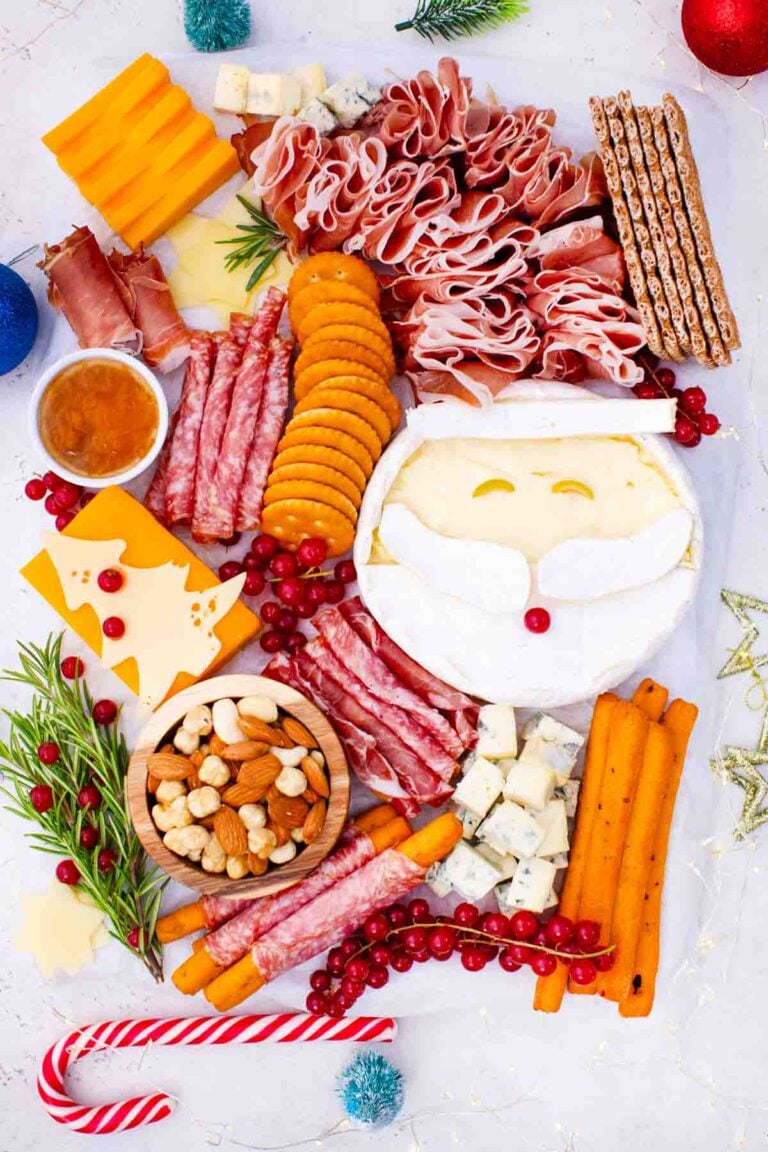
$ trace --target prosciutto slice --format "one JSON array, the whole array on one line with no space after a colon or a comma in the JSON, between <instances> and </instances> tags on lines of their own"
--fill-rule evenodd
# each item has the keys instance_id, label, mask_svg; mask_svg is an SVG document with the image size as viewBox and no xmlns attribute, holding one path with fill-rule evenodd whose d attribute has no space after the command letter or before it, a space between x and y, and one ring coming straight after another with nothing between
<instances>
[{"instance_id":1,"label":"prosciutto slice","mask_svg":"<svg viewBox=\"0 0 768 1152\"><path fill-rule=\"evenodd\" d=\"M255 529L259 523L266 484L284 426L289 400L290 362L294 345L291 339L276 338L271 342L263 395L252 442L246 465L235 522L235 529L239 531Z\"/></svg>"},{"instance_id":2,"label":"prosciutto slice","mask_svg":"<svg viewBox=\"0 0 768 1152\"><path fill-rule=\"evenodd\" d=\"M215 354L216 343L208 333L196 331L191 336L191 350L183 383L181 397L168 461L165 500L165 512L168 524L191 523L195 507L195 481L201 426Z\"/></svg>"},{"instance_id":3,"label":"prosciutto slice","mask_svg":"<svg viewBox=\"0 0 768 1152\"><path fill-rule=\"evenodd\" d=\"M275 222L292 241L298 251L305 245L308 230L299 228L295 222L297 193L320 171L320 161L327 145L314 126L288 117L283 117L276 122L269 138L257 147L252 155L254 192L261 197Z\"/></svg>"},{"instance_id":4,"label":"prosciutto slice","mask_svg":"<svg viewBox=\"0 0 768 1152\"><path fill-rule=\"evenodd\" d=\"M190 334L179 313L158 257L145 253L142 246L138 251L127 255L115 249L107 257L112 270L122 283L129 301L129 311L143 338L143 355L147 364L163 373L175 371L190 355Z\"/></svg>"},{"instance_id":5,"label":"prosciutto slice","mask_svg":"<svg viewBox=\"0 0 768 1152\"><path fill-rule=\"evenodd\" d=\"M78 227L58 244L45 245L43 261L38 265L48 278L48 300L57 312L62 312L73 330L81 348L112 348L135 355L141 353L143 342L142 332L131 317L129 309L130 299L100 248L91 230L86 227Z\"/></svg>"},{"instance_id":6,"label":"prosciutto slice","mask_svg":"<svg viewBox=\"0 0 768 1152\"><path fill-rule=\"evenodd\" d=\"M300 231L307 234L309 248L314 251L332 250L340 247L355 231L360 218L367 206L374 188L383 175L387 162L387 154L383 143L374 137L364 140L352 134L332 139L324 156L321 168L297 196L298 209L295 222Z\"/></svg>"},{"instance_id":7,"label":"prosciutto slice","mask_svg":"<svg viewBox=\"0 0 768 1152\"><path fill-rule=\"evenodd\" d=\"M460 77L457 60L443 57L438 63L436 76L425 70L419 72L413 79L395 81L384 89L381 100L375 110L379 136L393 155L412 160L423 157L436 158L463 150L467 136L467 124L471 100L471 80Z\"/></svg>"},{"instance_id":8,"label":"prosciutto slice","mask_svg":"<svg viewBox=\"0 0 768 1152\"><path fill-rule=\"evenodd\" d=\"M359 219L356 232L344 245L346 251L354 252L361 249L368 259L392 265L399 265L409 256L434 219L443 216L460 203L454 170L445 162L437 164L427 162L419 164L409 161L400 161L389 166L374 188L367 206Z\"/></svg>"},{"instance_id":9,"label":"prosciutto slice","mask_svg":"<svg viewBox=\"0 0 768 1152\"><path fill-rule=\"evenodd\" d=\"M205 534L202 527L204 520L203 513L219 458L222 441L227 422L233 391L242 359L242 349L230 334L224 333L217 337L217 351L215 365L206 398L199 438L192 529L193 537L199 542L210 542L213 538Z\"/></svg>"},{"instance_id":10,"label":"prosciutto slice","mask_svg":"<svg viewBox=\"0 0 768 1152\"><path fill-rule=\"evenodd\" d=\"M605 233L602 217L598 215L587 219L564 224L538 236L529 249L528 256L537 260L542 270L556 270L579 268L588 273L596 273L614 293L620 294L625 284L625 269L622 251L619 245Z\"/></svg>"},{"instance_id":11,"label":"prosciutto slice","mask_svg":"<svg viewBox=\"0 0 768 1152\"><path fill-rule=\"evenodd\" d=\"M449 781L458 769L456 759L463 751L461 741L440 713L426 706L424 702L397 679L375 653L370 650L336 608L328 608L315 618L314 624L331 650L339 655L347 669L368 689L369 693L387 706L393 706L405 712L422 731L418 741L418 750L426 752L431 746L434 750L424 756L442 779ZM383 712L382 719L387 720Z\"/></svg>"}]
</instances>

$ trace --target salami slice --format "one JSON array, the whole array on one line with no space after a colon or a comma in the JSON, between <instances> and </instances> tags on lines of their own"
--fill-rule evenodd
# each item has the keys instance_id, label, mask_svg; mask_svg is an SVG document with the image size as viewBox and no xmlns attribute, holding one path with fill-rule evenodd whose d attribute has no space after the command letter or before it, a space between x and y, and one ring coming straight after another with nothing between
<instances>
[{"instance_id":1,"label":"salami slice","mask_svg":"<svg viewBox=\"0 0 768 1152\"><path fill-rule=\"evenodd\" d=\"M460 738L440 712L427 704L398 678L375 652L367 646L336 607L325 610L312 621L333 651L343 653L344 662L354 675L366 685L372 694L383 701L404 709L436 740L451 759L450 774L456 769L455 758L463 753L464 747ZM441 776L440 764L449 769L441 760L433 765Z\"/></svg>"},{"instance_id":2,"label":"salami slice","mask_svg":"<svg viewBox=\"0 0 768 1152\"><path fill-rule=\"evenodd\" d=\"M166 515L169 524L187 523L192 521L195 502L195 482L200 430L215 352L215 343L208 333L196 330L191 337L191 353L187 364L178 411L178 417L171 445L167 474L166 497Z\"/></svg>"},{"instance_id":3,"label":"salami slice","mask_svg":"<svg viewBox=\"0 0 768 1152\"><path fill-rule=\"evenodd\" d=\"M210 540L201 527L208 492L215 473L232 400L232 396L243 354L242 349L231 335L226 333L217 338L218 347L215 365L206 400L200 432L195 488L195 501L192 528L193 537L200 542Z\"/></svg>"},{"instance_id":4,"label":"salami slice","mask_svg":"<svg viewBox=\"0 0 768 1152\"><path fill-rule=\"evenodd\" d=\"M234 529L241 531L255 529L259 523L266 484L283 430L289 401L290 361L293 349L293 340L275 337L270 344L270 354L261 406L246 467Z\"/></svg>"},{"instance_id":5,"label":"salami slice","mask_svg":"<svg viewBox=\"0 0 768 1152\"><path fill-rule=\"evenodd\" d=\"M177 420L177 413L173 413L167 437L159 455L155 471L144 498L144 506L163 524L167 524L166 509L166 498L167 476L173 438Z\"/></svg>"},{"instance_id":6,"label":"salami slice","mask_svg":"<svg viewBox=\"0 0 768 1152\"><path fill-rule=\"evenodd\" d=\"M395 849L388 849L342 880L256 941L251 953L255 966L268 981L316 956L356 929L370 913L399 900L423 881L426 869Z\"/></svg>"},{"instance_id":7,"label":"salami slice","mask_svg":"<svg viewBox=\"0 0 768 1152\"><path fill-rule=\"evenodd\" d=\"M247 313L230 313L230 334L236 343L242 348L246 345L254 320L253 316Z\"/></svg>"},{"instance_id":8,"label":"salami slice","mask_svg":"<svg viewBox=\"0 0 768 1152\"><path fill-rule=\"evenodd\" d=\"M274 896L257 900L206 938L204 947L218 967L229 967L247 953L256 940L332 887L345 877L368 862L375 855L373 843L367 835L356 832L339 845L304 881Z\"/></svg>"},{"instance_id":9,"label":"salami slice","mask_svg":"<svg viewBox=\"0 0 768 1152\"><path fill-rule=\"evenodd\" d=\"M274 287L270 287L265 294L253 321L250 337L268 346L275 336L286 301L285 293Z\"/></svg>"},{"instance_id":10,"label":"salami slice","mask_svg":"<svg viewBox=\"0 0 768 1152\"><path fill-rule=\"evenodd\" d=\"M211 895L205 895L200 898L206 924L209 931L213 931L223 924L242 912L254 903L253 899L240 899Z\"/></svg>"}]
</instances>

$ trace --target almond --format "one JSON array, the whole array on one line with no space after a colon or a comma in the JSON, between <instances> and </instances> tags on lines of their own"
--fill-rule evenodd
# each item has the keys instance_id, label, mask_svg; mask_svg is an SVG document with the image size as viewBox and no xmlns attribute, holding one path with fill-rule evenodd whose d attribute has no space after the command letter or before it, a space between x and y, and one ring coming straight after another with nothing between
<instances>
[{"instance_id":1,"label":"almond","mask_svg":"<svg viewBox=\"0 0 768 1152\"><path fill-rule=\"evenodd\" d=\"M214 832L222 848L228 856L233 856L237 857L245 855L248 851L247 829L233 808L223 805L214 815Z\"/></svg>"},{"instance_id":2,"label":"almond","mask_svg":"<svg viewBox=\"0 0 768 1152\"><path fill-rule=\"evenodd\" d=\"M307 779L309 787L320 797L327 799L330 794L330 788L327 776L323 768L321 768L313 757L308 756L303 758L300 763L300 767Z\"/></svg>"},{"instance_id":3,"label":"almond","mask_svg":"<svg viewBox=\"0 0 768 1152\"><path fill-rule=\"evenodd\" d=\"M301 798L311 807L319 798L317 794L313 789L308 787L304 791L301 795Z\"/></svg>"},{"instance_id":4,"label":"almond","mask_svg":"<svg viewBox=\"0 0 768 1152\"><path fill-rule=\"evenodd\" d=\"M281 770L280 762L275 756L268 754L258 759L247 761L241 765L238 776L238 782L259 791L259 799L263 799L279 775Z\"/></svg>"},{"instance_id":5,"label":"almond","mask_svg":"<svg viewBox=\"0 0 768 1152\"><path fill-rule=\"evenodd\" d=\"M164 752L156 752L147 758L147 771L158 780L184 780L193 772L193 766L190 760L181 755Z\"/></svg>"},{"instance_id":6,"label":"almond","mask_svg":"<svg viewBox=\"0 0 768 1152\"><path fill-rule=\"evenodd\" d=\"M269 746L288 747L293 746L289 738L281 730L253 717L240 716L238 722L244 733L252 740L265 743Z\"/></svg>"},{"instance_id":7,"label":"almond","mask_svg":"<svg viewBox=\"0 0 768 1152\"><path fill-rule=\"evenodd\" d=\"M247 804L260 802L263 798L261 790L250 785L239 782L229 786L222 792L222 799L225 804L237 808Z\"/></svg>"},{"instance_id":8,"label":"almond","mask_svg":"<svg viewBox=\"0 0 768 1152\"><path fill-rule=\"evenodd\" d=\"M263 859L250 851L247 855L247 861L250 872L255 876L259 876L266 872L269 864L268 858Z\"/></svg>"},{"instance_id":9,"label":"almond","mask_svg":"<svg viewBox=\"0 0 768 1152\"><path fill-rule=\"evenodd\" d=\"M325 822L326 816L326 802L320 798L311 808L303 824L303 831L305 843L310 844L317 838Z\"/></svg>"},{"instance_id":10,"label":"almond","mask_svg":"<svg viewBox=\"0 0 768 1152\"><path fill-rule=\"evenodd\" d=\"M297 746L303 746L309 749L318 749L318 744L311 732L299 721L295 718L290 716L285 716L281 722L281 726L283 730Z\"/></svg>"},{"instance_id":11,"label":"almond","mask_svg":"<svg viewBox=\"0 0 768 1152\"><path fill-rule=\"evenodd\" d=\"M267 805L270 819L273 823L284 826L289 829L302 826L310 810L308 804L300 797L289 797L281 795Z\"/></svg>"},{"instance_id":12,"label":"almond","mask_svg":"<svg viewBox=\"0 0 768 1152\"><path fill-rule=\"evenodd\" d=\"M226 746L221 753L221 757L226 761L245 761L254 760L266 754L269 750L269 745L264 742L249 740Z\"/></svg>"},{"instance_id":13,"label":"almond","mask_svg":"<svg viewBox=\"0 0 768 1152\"><path fill-rule=\"evenodd\" d=\"M209 754L214 755L222 756L224 750L227 745L215 732L210 737L208 742L209 746Z\"/></svg>"},{"instance_id":14,"label":"almond","mask_svg":"<svg viewBox=\"0 0 768 1152\"><path fill-rule=\"evenodd\" d=\"M283 795L274 783L268 789L264 798L268 804L273 802L278 799Z\"/></svg>"},{"instance_id":15,"label":"almond","mask_svg":"<svg viewBox=\"0 0 768 1152\"><path fill-rule=\"evenodd\" d=\"M147 780L147 789L152 795L156 792L158 787L161 782L158 778L151 773L148 773Z\"/></svg>"},{"instance_id":16,"label":"almond","mask_svg":"<svg viewBox=\"0 0 768 1152\"><path fill-rule=\"evenodd\" d=\"M199 769L201 766L206 755L199 749L190 755L189 759L195 769Z\"/></svg>"},{"instance_id":17,"label":"almond","mask_svg":"<svg viewBox=\"0 0 768 1152\"><path fill-rule=\"evenodd\" d=\"M267 823L266 827L274 833L277 842L276 846L280 847L288 843L291 838L290 829L271 820Z\"/></svg>"},{"instance_id":18,"label":"almond","mask_svg":"<svg viewBox=\"0 0 768 1152\"><path fill-rule=\"evenodd\" d=\"M202 787L205 782L201 780L196 770L193 770L187 779L187 784L189 791Z\"/></svg>"}]
</instances>

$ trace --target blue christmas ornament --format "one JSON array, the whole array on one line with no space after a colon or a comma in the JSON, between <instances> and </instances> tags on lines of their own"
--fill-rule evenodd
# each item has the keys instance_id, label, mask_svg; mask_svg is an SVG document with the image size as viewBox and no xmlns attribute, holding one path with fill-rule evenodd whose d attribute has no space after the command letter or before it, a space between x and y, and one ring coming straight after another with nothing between
<instances>
[{"instance_id":1,"label":"blue christmas ornament","mask_svg":"<svg viewBox=\"0 0 768 1152\"><path fill-rule=\"evenodd\" d=\"M375 1051L365 1050L357 1053L339 1074L337 1092L347 1114L352 1120L366 1126L375 1127L387 1125L393 1121L402 1108L404 1099L403 1075L391 1062Z\"/></svg>"},{"instance_id":2,"label":"blue christmas ornament","mask_svg":"<svg viewBox=\"0 0 768 1152\"><path fill-rule=\"evenodd\" d=\"M0 376L7 374L19 365L27 356L34 344L38 328L38 314L35 299L27 283L9 266L0 263Z\"/></svg>"},{"instance_id":3,"label":"blue christmas ornament","mask_svg":"<svg viewBox=\"0 0 768 1152\"><path fill-rule=\"evenodd\" d=\"M248 0L185 0L184 11L184 25L185 33L195 49L202 52L216 52L230 50L242 45L248 40L251 30L251 12Z\"/></svg>"}]
</instances>

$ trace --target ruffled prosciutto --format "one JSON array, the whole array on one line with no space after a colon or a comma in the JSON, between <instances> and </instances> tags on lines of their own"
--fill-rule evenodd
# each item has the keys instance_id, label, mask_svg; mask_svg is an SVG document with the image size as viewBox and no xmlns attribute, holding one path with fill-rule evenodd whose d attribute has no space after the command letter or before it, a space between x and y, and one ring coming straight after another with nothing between
<instances>
[{"instance_id":1,"label":"ruffled prosciutto","mask_svg":"<svg viewBox=\"0 0 768 1152\"><path fill-rule=\"evenodd\" d=\"M89 228L80 226L59 243L44 247L44 260L38 265L48 277L48 300L55 309L63 313L74 332L81 348L113 348L135 355L141 353L143 342L142 332L134 322L129 311L130 299L122 283L115 274Z\"/></svg>"},{"instance_id":2,"label":"ruffled prosciutto","mask_svg":"<svg viewBox=\"0 0 768 1152\"><path fill-rule=\"evenodd\" d=\"M642 381L643 371L633 359L647 341L636 310L611 290L599 276L573 269L560 271L543 271L536 276L529 287L527 303L544 329L540 377L575 380L577 371L574 354L581 358L583 377L606 378L625 386L631 386Z\"/></svg>"},{"instance_id":3,"label":"ruffled prosciutto","mask_svg":"<svg viewBox=\"0 0 768 1152\"><path fill-rule=\"evenodd\" d=\"M480 404L488 403L512 381L521 377L539 352L540 343L531 314L514 295L499 291L480 299L464 298L445 305L420 298L411 310L407 320L395 326L408 342L406 367L419 389L419 371L447 373Z\"/></svg>"},{"instance_id":4,"label":"ruffled prosciutto","mask_svg":"<svg viewBox=\"0 0 768 1152\"><path fill-rule=\"evenodd\" d=\"M413 251L433 220L450 212L460 201L454 171L446 162L435 164L428 162L419 164L409 161L400 161L388 167L374 188L368 203L358 222L356 233L347 240L344 249L350 253L360 249L367 258L391 265L401 265Z\"/></svg>"},{"instance_id":5,"label":"ruffled prosciutto","mask_svg":"<svg viewBox=\"0 0 768 1152\"><path fill-rule=\"evenodd\" d=\"M471 100L471 80L460 77L457 60L443 57L439 62L436 76L427 71L420 71L413 79L395 81L384 89L381 100L375 109L375 120L380 138L394 156L410 159L442 157L463 150L466 143Z\"/></svg>"},{"instance_id":6,"label":"ruffled prosciutto","mask_svg":"<svg viewBox=\"0 0 768 1152\"><path fill-rule=\"evenodd\" d=\"M309 248L314 251L338 249L355 231L359 220L365 210L375 186L382 176L387 164L386 148L380 140L373 138L363 140L357 135L345 135L330 141L322 159L322 164L313 178L297 195L297 202L300 206L294 222L301 233L307 233Z\"/></svg>"},{"instance_id":7,"label":"ruffled prosciutto","mask_svg":"<svg viewBox=\"0 0 768 1152\"><path fill-rule=\"evenodd\" d=\"M178 311L158 257L145 253L141 247L137 252L127 255L114 249L108 257L109 264L122 283L130 301L129 310L133 320L143 335L143 355L147 364L163 373L173 371L187 359L190 353L190 335Z\"/></svg>"},{"instance_id":8,"label":"ruffled prosciutto","mask_svg":"<svg viewBox=\"0 0 768 1152\"><path fill-rule=\"evenodd\" d=\"M571 268L578 268L601 277L614 292L621 293L625 283L625 267L621 246L605 233L603 219L598 215L585 220L567 223L540 235L528 251L528 256L538 260L542 270L559 270Z\"/></svg>"},{"instance_id":9,"label":"ruffled prosciutto","mask_svg":"<svg viewBox=\"0 0 768 1152\"><path fill-rule=\"evenodd\" d=\"M295 221L297 206L297 194L309 183L319 170L326 143L314 126L285 116L277 121L269 138L256 148L251 157L254 168L253 181L254 192L261 197L272 218L299 251L306 243L307 231L298 227Z\"/></svg>"}]
</instances>

